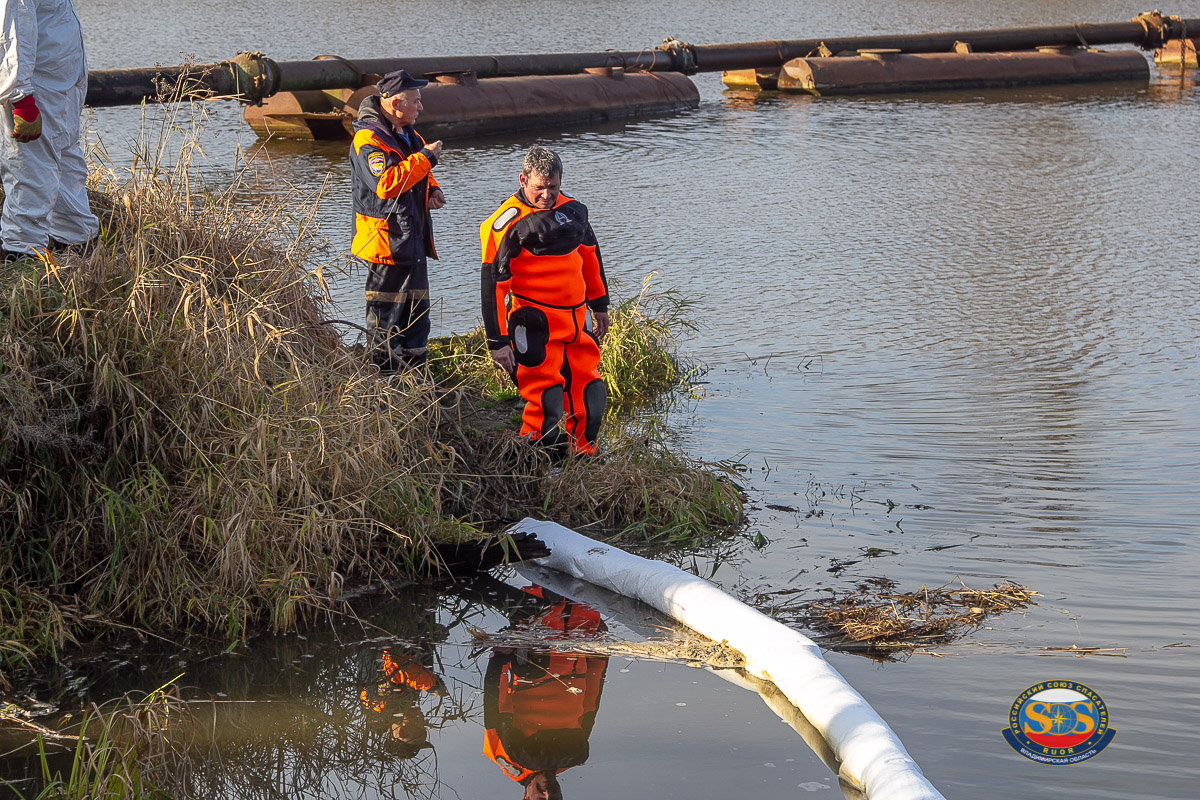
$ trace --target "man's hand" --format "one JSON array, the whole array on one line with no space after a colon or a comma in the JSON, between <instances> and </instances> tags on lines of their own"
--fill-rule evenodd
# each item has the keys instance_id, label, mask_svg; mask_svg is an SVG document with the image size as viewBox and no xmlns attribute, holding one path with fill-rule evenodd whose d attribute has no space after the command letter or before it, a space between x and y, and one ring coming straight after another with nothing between
<instances>
[{"instance_id":1,"label":"man's hand","mask_svg":"<svg viewBox=\"0 0 1200 800\"><path fill-rule=\"evenodd\" d=\"M441 160L443 142L440 139L434 142L425 144L425 148L429 150L434 154L435 158Z\"/></svg>"},{"instance_id":2,"label":"man's hand","mask_svg":"<svg viewBox=\"0 0 1200 800\"><path fill-rule=\"evenodd\" d=\"M490 350L491 357L494 363L510 373L514 371L515 367L515 355L510 346L506 345L496 349Z\"/></svg>"},{"instance_id":3,"label":"man's hand","mask_svg":"<svg viewBox=\"0 0 1200 800\"><path fill-rule=\"evenodd\" d=\"M597 312L593 311L592 314L594 325L594 333L598 341L603 341L609 329L609 314L606 312Z\"/></svg>"},{"instance_id":4,"label":"man's hand","mask_svg":"<svg viewBox=\"0 0 1200 800\"><path fill-rule=\"evenodd\" d=\"M440 187L434 187L429 193L427 205L429 209L434 210L442 208L446 203L446 198Z\"/></svg>"},{"instance_id":5,"label":"man's hand","mask_svg":"<svg viewBox=\"0 0 1200 800\"><path fill-rule=\"evenodd\" d=\"M42 131L42 121L40 113L33 95L28 95L12 104L13 128L12 137L19 142L30 142L40 138Z\"/></svg>"}]
</instances>

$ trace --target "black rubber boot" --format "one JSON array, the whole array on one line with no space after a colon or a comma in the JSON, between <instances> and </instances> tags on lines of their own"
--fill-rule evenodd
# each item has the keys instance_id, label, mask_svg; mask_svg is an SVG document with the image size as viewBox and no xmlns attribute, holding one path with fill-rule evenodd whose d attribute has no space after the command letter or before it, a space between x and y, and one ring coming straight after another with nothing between
<instances>
[{"instance_id":1,"label":"black rubber boot","mask_svg":"<svg viewBox=\"0 0 1200 800\"><path fill-rule=\"evenodd\" d=\"M61 242L53 238L49 239L49 245L48 249L52 252L62 252L76 254L85 257L89 256L94 252L100 241L100 236L98 235L86 241L79 243L67 243Z\"/></svg>"}]
</instances>

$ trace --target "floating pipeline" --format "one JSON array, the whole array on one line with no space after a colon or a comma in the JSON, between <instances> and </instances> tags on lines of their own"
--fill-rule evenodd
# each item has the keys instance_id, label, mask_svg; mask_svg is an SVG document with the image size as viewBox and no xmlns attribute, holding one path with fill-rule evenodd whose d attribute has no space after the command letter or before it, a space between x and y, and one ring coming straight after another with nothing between
<instances>
[{"instance_id":1,"label":"floating pipeline","mask_svg":"<svg viewBox=\"0 0 1200 800\"><path fill-rule=\"evenodd\" d=\"M472 74L438 75L422 92L421 134L428 140L506 134L520 131L631 120L666 115L699 106L699 91L685 75L671 72L626 72L619 68L598 68L576 75L500 77L480 80ZM359 105L365 97L378 93L373 85L357 89L278 93L257 106L246 106L243 118L258 135L303 139L347 139Z\"/></svg>"},{"instance_id":2,"label":"floating pipeline","mask_svg":"<svg viewBox=\"0 0 1200 800\"><path fill-rule=\"evenodd\" d=\"M698 92L686 76L700 71L722 71L727 84L772 89L783 65L791 61L890 49L904 54L953 53L964 48L980 53L1127 44L1154 51L1160 60L1186 64L1194 62L1200 19L1169 18L1153 11L1126 22L1012 29L695 45L668 38L659 46L638 51L368 59L352 60L328 54L309 61L275 61L259 53L240 53L232 60L216 63L90 72L86 103L92 106L134 104L165 99L235 99L247 105L245 117L258 134L306 138L345 138L359 103L383 74L400 68L435 81L423 95L422 129L432 135L473 135L668 114L698 105Z\"/></svg>"},{"instance_id":3,"label":"floating pipeline","mask_svg":"<svg viewBox=\"0 0 1200 800\"><path fill-rule=\"evenodd\" d=\"M1039 85L1127 81L1149 83L1150 70L1146 59L1137 51L1102 51L1080 48L1044 47L1032 52L906 54L891 50L861 50L855 56L794 59L784 64L777 77L777 89L785 91L801 91L816 95L879 94L949 90L1023 87Z\"/></svg>"},{"instance_id":4,"label":"floating pipeline","mask_svg":"<svg viewBox=\"0 0 1200 800\"><path fill-rule=\"evenodd\" d=\"M1158 12L1149 12L1122 23L893 36L857 37L822 40L806 52L784 59L779 67L760 64L725 70L721 78L728 87L754 90L777 89L827 95L850 94L879 94L973 88L994 88L1107 81L1149 81L1149 69L1138 53L1096 50L1097 45L1131 44L1154 53L1155 64L1198 67L1196 52L1200 36L1199 20L1163 16ZM797 48L789 47L784 55L792 56Z\"/></svg>"},{"instance_id":5,"label":"floating pipeline","mask_svg":"<svg viewBox=\"0 0 1200 800\"><path fill-rule=\"evenodd\" d=\"M234 59L220 63L90 72L87 105L107 106L181 99L235 99L245 104L244 118L259 135L307 139L347 139L360 101L375 92L374 85L382 75L400 68L433 81L422 93L421 131L429 137L464 136L633 119L672 113L699 105L699 92L685 74L697 71L692 46L670 39L658 47L631 52L463 56L350 60L329 54L310 61L276 61L258 53L239 53Z\"/></svg>"},{"instance_id":6,"label":"floating pipeline","mask_svg":"<svg viewBox=\"0 0 1200 800\"><path fill-rule=\"evenodd\" d=\"M195 64L90 72L86 103L91 106L135 105L144 101L155 102L163 97L174 98L177 89L184 99L234 99L254 105L277 93L316 90L355 89L372 85L384 74L403 68L413 75L433 79L439 76L473 75L476 79L540 75L575 75L590 69L620 68L629 71L693 73L697 70L692 46L669 39L660 46L635 52L610 51L593 53L417 57L349 60L335 55L323 55L307 61L276 61L258 53L241 52L233 60L207 64Z\"/></svg>"},{"instance_id":7,"label":"floating pipeline","mask_svg":"<svg viewBox=\"0 0 1200 800\"><path fill-rule=\"evenodd\" d=\"M1131 44L1146 50L1161 50L1166 43L1195 37L1200 30L1200 19L1165 17L1156 13L1140 15L1130 22L980 31L787 40L693 46L670 38L657 47L632 52L610 51L589 53L459 56L351 60L326 54L309 61L275 61L259 53L242 53L226 62L90 72L86 101L89 106L133 105L174 95L177 87L185 98L206 99L223 96L254 105L279 92L360 88L374 83L383 74L400 68L424 77L471 74L480 79L525 75L576 75L588 69L619 68L627 71L691 73L779 67L790 59L864 49L896 49L906 53L952 52L959 41L970 45L974 52L1030 50L1045 46L1087 46Z\"/></svg>"}]
</instances>

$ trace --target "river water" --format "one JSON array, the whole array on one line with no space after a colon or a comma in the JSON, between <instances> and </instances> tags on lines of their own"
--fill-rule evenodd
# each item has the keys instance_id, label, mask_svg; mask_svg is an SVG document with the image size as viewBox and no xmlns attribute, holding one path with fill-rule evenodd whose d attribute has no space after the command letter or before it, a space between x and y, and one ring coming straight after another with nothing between
<instances>
[{"instance_id":1,"label":"river water","mask_svg":"<svg viewBox=\"0 0 1200 800\"><path fill-rule=\"evenodd\" d=\"M565 160L564 189L587 203L618 296L635 294L645 276L692 299L699 328L684 353L704 366L693 401L673 417L672 436L694 456L740 460L753 505L747 542L719 559L702 553L687 561L729 591L769 606L884 577L906 591L960 580L977 589L1008 579L1041 593L1026 613L1001 616L955 644L886 664L832 651L829 660L890 724L935 786L949 798L1196 797L1200 668L1193 629L1200 606L1200 294L1195 177L1200 167L1200 99L1193 76L1156 68L1150 87L1115 86L857 99L818 99L724 90L715 74L696 75L703 102L696 112L609 128L447 143L439 174L450 204L437 214L436 335L478 324L477 224L513 189L523 149L548 142ZM466 593L380 601L370 617L378 635L342 631L253 641L244 651L207 660L112 653L120 685L153 689L183 671L190 696L252 705L217 795L517 797L520 791L481 752L489 669L497 654L474 645L471 627L496 632L513 618ZM1108 2L803 2L430 2L156 3L77 0L93 69L219 60L250 49L278 58L635 50L669 35L700 44L764 39L1122 21L1145 9ZM586 761L560 776L571 799L629 794L687 798L841 796L835 776L755 695L707 670L611 657ZM1001 737L1014 699L1028 686L1051 678L1083 682L1105 698L1117 737L1101 755L1077 766L1051 767L1020 758ZM273 143L248 159L268 188L292 199L317 196L317 216L332 247L345 249L349 225L345 144ZM423 709L432 746L413 755L364 723L360 691L369 688L391 636L413 642L446 690L406 701ZM215 185L226 183L257 142L232 105L212 105L202 174ZM119 167L141 121L137 109L102 109L91 126ZM333 280L339 314L358 319L362 274ZM1200 3L1190 0L1163 13L1200 17Z\"/></svg>"}]
</instances>

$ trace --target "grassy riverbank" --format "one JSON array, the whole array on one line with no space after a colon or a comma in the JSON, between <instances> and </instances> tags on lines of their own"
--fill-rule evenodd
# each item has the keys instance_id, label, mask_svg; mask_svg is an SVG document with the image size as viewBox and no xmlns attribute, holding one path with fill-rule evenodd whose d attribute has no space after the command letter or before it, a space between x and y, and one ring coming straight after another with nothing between
<instances>
[{"instance_id":1,"label":"grassy riverbank","mask_svg":"<svg viewBox=\"0 0 1200 800\"><path fill-rule=\"evenodd\" d=\"M405 378L382 379L328 324L323 273L302 235L284 232L276 213L235 203L233 194L189 191L182 168L172 173L148 168L92 194L105 236L97 251L5 265L0 296L0 687L10 667L114 626L172 633L194 629L220 632L232 641L259 621L284 630L336 604L346 582L399 580L435 570L434 544L475 539L529 513L605 535L678 542L728 529L740 520L741 497L723 469L674 454L653 434L654 426L615 414L606 421L601 455L555 465L514 433L514 394L490 367L477 334L445 342L434 352L438 391ZM680 305L670 300L654 313L646 295L616 307L606 365L615 399L644 402L666 391L679 378L669 317Z\"/></svg>"}]
</instances>

